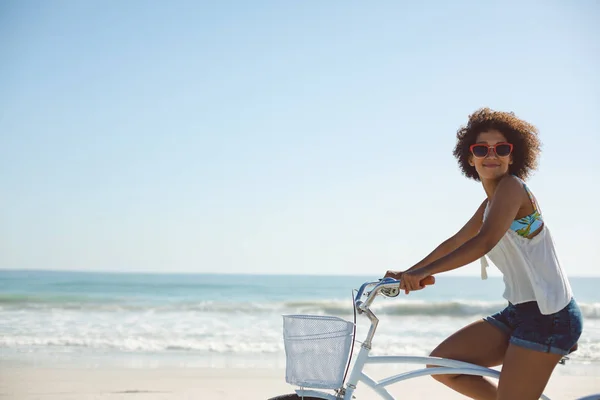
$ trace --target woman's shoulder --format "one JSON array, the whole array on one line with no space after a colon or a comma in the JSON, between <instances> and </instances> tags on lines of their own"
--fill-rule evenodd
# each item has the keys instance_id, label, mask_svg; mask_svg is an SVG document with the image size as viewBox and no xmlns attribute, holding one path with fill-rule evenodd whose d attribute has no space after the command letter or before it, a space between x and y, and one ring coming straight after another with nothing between
<instances>
[{"instance_id":1,"label":"woman's shoulder","mask_svg":"<svg viewBox=\"0 0 600 400\"><path fill-rule=\"evenodd\" d=\"M508 174L504 176L502 180L508 180L512 182L517 183L520 185L526 185L525 181L516 175L512 174Z\"/></svg>"},{"instance_id":2,"label":"woman's shoulder","mask_svg":"<svg viewBox=\"0 0 600 400\"><path fill-rule=\"evenodd\" d=\"M509 192L511 194L515 194L523 190L527 190L525 182L518 177L514 175L508 174L501 178L498 184L496 192L505 195L504 191L505 192Z\"/></svg>"}]
</instances>

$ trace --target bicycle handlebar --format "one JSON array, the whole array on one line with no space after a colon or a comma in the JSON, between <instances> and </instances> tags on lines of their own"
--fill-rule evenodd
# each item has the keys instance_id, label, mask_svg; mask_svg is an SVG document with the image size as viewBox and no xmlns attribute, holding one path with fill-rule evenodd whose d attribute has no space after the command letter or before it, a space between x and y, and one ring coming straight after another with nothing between
<instances>
[{"instance_id":1,"label":"bicycle handlebar","mask_svg":"<svg viewBox=\"0 0 600 400\"><path fill-rule=\"evenodd\" d=\"M388 277L380 280L376 282L367 282L362 285L361 286L355 298L355 306L359 313L367 311L369 307L372 303L377 295L384 289L389 289L393 293L397 293L399 290L400 280L393 279ZM367 289L374 286L374 287L371 291L367 293L367 299L363 302L361 299Z\"/></svg>"}]
</instances>

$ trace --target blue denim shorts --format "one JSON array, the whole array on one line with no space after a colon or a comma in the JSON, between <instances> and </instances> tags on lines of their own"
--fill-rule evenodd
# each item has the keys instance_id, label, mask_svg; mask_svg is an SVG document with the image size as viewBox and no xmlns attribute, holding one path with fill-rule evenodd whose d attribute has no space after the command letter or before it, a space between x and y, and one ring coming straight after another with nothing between
<instances>
[{"instance_id":1,"label":"blue denim shorts","mask_svg":"<svg viewBox=\"0 0 600 400\"><path fill-rule=\"evenodd\" d=\"M566 355L577 342L582 332L583 322L581 311L575 300L571 299L568 305L556 313L547 315L542 314L536 302L532 301L515 305L511 303L503 310L483 319L510 335L510 343L533 350L562 355Z\"/></svg>"}]
</instances>

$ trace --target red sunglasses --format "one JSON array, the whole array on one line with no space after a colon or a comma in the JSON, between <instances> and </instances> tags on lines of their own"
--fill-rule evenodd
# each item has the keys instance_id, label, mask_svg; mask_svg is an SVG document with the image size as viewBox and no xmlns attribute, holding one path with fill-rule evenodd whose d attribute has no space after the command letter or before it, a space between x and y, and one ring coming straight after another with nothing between
<instances>
[{"instance_id":1,"label":"red sunglasses","mask_svg":"<svg viewBox=\"0 0 600 400\"><path fill-rule=\"evenodd\" d=\"M491 149L493 149L495 153L498 157L505 157L511 154L513 147L512 143L502 142L494 145L490 145L483 143L478 143L471 145L469 149L473 155L477 158L484 158L488 156Z\"/></svg>"}]
</instances>

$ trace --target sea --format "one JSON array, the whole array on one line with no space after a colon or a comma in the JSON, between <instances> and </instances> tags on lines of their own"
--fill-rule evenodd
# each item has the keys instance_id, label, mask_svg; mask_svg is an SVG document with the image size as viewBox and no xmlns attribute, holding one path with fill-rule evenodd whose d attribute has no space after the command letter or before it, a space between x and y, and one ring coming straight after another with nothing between
<instances>
[{"instance_id":1,"label":"sea","mask_svg":"<svg viewBox=\"0 0 600 400\"><path fill-rule=\"evenodd\" d=\"M169 367L248 368L285 368L285 350L283 338L283 315L293 314L335 316L356 323L356 345L363 340L369 327L369 320L363 315L354 315L353 296L362 283L379 280L377 276L245 275L223 274L173 274L117 273L4 270L0 273L0 361L33 365L77 365L91 367L115 365L136 368ZM420 291L392 298L378 297L371 307L380 320L373 343L372 355L428 355L440 341L465 325L503 308L507 303L502 297L504 285L501 278L491 277L485 281L477 277L444 276L439 274L436 284ZM571 277L570 282L584 316L584 330L579 342L579 349L562 368L564 374L600 374L600 278Z\"/></svg>"}]
</instances>

